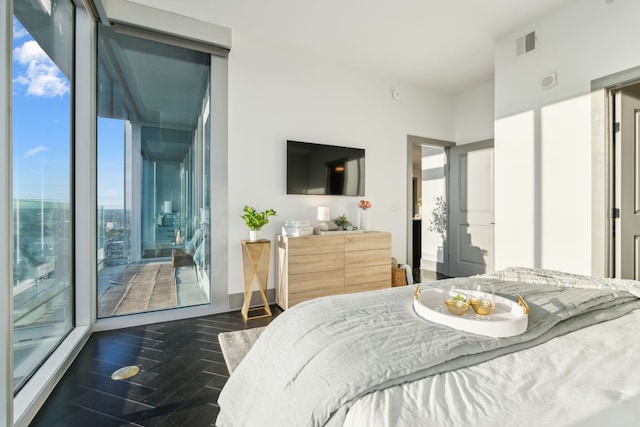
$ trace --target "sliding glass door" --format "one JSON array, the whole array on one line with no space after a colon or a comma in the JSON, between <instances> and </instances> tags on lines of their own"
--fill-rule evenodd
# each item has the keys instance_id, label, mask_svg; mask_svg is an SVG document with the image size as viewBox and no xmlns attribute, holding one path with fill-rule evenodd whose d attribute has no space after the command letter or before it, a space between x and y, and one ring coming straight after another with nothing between
<instances>
[{"instance_id":1,"label":"sliding glass door","mask_svg":"<svg viewBox=\"0 0 640 427\"><path fill-rule=\"evenodd\" d=\"M73 281L73 225L72 184L73 108L74 8L69 0L54 0L43 2L16 0L14 4L12 59L12 146L13 280L13 382L14 394L20 389L71 330L74 324Z\"/></svg>"},{"instance_id":2,"label":"sliding glass door","mask_svg":"<svg viewBox=\"0 0 640 427\"><path fill-rule=\"evenodd\" d=\"M210 146L210 55L205 53L125 34L112 27L100 26L98 34L98 141L97 160L98 182L98 253L97 310L99 318L109 317L209 303L210 245L210 198L209 194L210 166L209 154Z\"/></svg>"}]
</instances>

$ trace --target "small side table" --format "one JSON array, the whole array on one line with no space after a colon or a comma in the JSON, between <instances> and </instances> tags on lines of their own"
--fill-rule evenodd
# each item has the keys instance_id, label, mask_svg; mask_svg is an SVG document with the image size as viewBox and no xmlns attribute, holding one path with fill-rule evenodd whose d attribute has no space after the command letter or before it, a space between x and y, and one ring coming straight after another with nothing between
<instances>
[{"instance_id":1,"label":"small side table","mask_svg":"<svg viewBox=\"0 0 640 427\"><path fill-rule=\"evenodd\" d=\"M242 316L247 320L272 316L266 295L268 277L269 273L271 246L271 240L260 240L254 241L242 240L243 274L244 272L244 303L241 310ZM258 289L263 302L263 306L249 309L253 290L253 286L254 280L258 285ZM258 310L264 311L266 314L249 316L249 312Z\"/></svg>"}]
</instances>

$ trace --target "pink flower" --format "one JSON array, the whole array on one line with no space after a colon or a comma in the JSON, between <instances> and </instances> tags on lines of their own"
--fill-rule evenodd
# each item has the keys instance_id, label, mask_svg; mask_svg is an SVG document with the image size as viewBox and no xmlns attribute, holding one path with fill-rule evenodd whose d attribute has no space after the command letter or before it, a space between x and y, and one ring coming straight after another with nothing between
<instances>
[{"instance_id":1,"label":"pink flower","mask_svg":"<svg viewBox=\"0 0 640 427\"><path fill-rule=\"evenodd\" d=\"M372 207L372 205L370 201L366 200L360 200L358 204L358 207L362 209L368 209Z\"/></svg>"}]
</instances>

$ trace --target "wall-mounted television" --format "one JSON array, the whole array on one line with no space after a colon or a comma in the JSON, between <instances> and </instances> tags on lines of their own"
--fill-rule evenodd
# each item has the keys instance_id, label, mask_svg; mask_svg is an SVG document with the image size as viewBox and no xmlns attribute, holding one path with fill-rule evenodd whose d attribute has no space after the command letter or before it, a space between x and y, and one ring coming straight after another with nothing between
<instances>
[{"instance_id":1,"label":"wall-mounted television","mask_svg":"<svg viewBox=\"0 0 640 427\"><path fill-rule=\"evenodd\" d=\"M287 140L287 194L330 195L365 196L365 150L363 149Z\"/></svg>"}]
</instances>

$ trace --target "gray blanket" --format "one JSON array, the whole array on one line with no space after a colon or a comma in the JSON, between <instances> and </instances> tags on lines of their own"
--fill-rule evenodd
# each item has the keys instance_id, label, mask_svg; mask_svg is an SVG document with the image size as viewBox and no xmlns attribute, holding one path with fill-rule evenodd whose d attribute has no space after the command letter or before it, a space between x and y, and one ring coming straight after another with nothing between
<instances>
[{"instance_id":1,"label":"gray blanket","mask_svg":"<svg viewBox=\"0 0 640 427\"><path fill-rule=\"evenodd\" d=\"M618 317L640 307L640 299L625 290L568 288L541 284L535 285L485 278L493 283L497 293L515 300L517 294L523 295L530 307L528 330L521 335L504 338L493 338L470 334L425 321L415 314L412 307L414 286L401 287L372 292L315 299L295 306L277 317L266 329L229 379L219 398L220 413L216 422L218 426L306 426L341 425L351 403L369 392L443 372L472 365L544 342L554 337L597 323ZM466 278L438 282L430 285L441 287L452 281L469 282L478 279Z\"/></svg>"}]
</instances>

